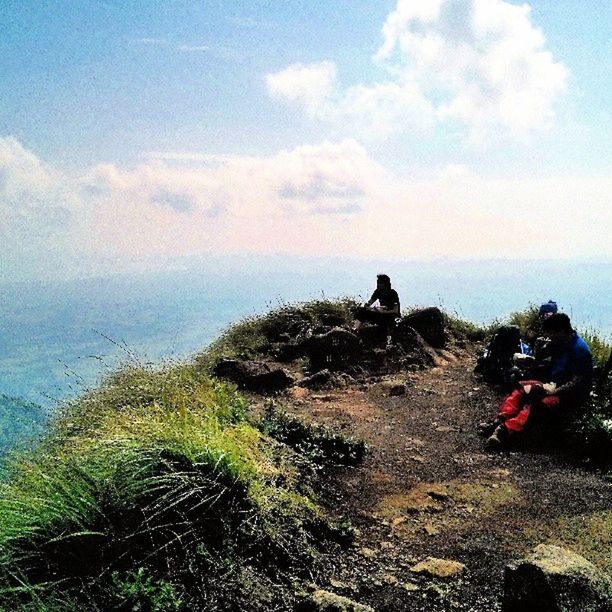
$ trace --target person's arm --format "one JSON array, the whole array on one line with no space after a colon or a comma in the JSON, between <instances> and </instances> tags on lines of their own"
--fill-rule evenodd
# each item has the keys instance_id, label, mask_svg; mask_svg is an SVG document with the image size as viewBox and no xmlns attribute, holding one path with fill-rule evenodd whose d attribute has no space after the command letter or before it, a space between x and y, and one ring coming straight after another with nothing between
<instances>
[{"instance_id":1,"label":"person's arm","mask_svg":"<svg viewBox=\"0 0 612 612\"><path fill-rule=\"evenodd\" d=\"M574 394L580 390L588 386L587 377L579 374L575 374L569 381L555 388L551 394L562 396L569 396Z\"/></svg>"},{"instance_id":2,"label":"person's arm","mask_svg":"<svg viewBox=\"0 0 612 612\"><path fill-rule=\"evenodd\" d=\"M392 308L385 308L381 307L379 308L379 312L386 314L395 314L399 316L400 312L399 304L397 303L395 304L394 304Z\"/></svg>"},{"instance_id":3,"label":"person's arm","mask_svg":"<svg viewBox=\"0 0 612 612\"><path fill-rule=\"evenodd\" d=\"M364 305L369 308L370 307L371 307L374 302L378 299L378 295L377 290L375 290L372 295L369 301L367 301Z\"/></svg>"}]
</instances>

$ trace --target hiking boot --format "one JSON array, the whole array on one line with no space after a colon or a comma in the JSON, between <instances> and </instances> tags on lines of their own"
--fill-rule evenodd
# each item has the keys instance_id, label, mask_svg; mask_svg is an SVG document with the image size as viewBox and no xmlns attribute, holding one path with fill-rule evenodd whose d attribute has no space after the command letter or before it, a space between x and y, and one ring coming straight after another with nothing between
<instances>
[{"instance_id":1,"label":"hiking boot","mask_svg":"<svg viewBox=\"0 0 612 612\"><path fill-rule=\"evenodd\" d=\"M485 444L485 449L493 451L497 450L501 450L505 445L508 439L508 431L504 425L499 425L486 441Z\"/></svg>"},{"instance_id":2,"label":"hiking boot","mask_svg":"<svg viewBox=\"0 0 612 612\"><path fill-rule=\"evenodd\" d=\"M487 421L479 423L478 428L478 434L484 437L488 437L492 435L496 429L501 423L501 420L496 419L492 421Z\"/></svg>"}]
</instances>

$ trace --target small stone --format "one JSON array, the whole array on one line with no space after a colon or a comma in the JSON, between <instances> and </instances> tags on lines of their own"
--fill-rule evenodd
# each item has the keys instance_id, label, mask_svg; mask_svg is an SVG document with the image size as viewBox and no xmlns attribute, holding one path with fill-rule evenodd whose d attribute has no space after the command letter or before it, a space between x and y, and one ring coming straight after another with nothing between
<instances>
[{"instance_id":1,"label":"small stone","mask_svg":"<svg viewBox=\"0 0 612 612\"><path fill-rule=\"evenodd\" d=\"M374 612L372 607L358 603L347 598L324 590L317 590L311 596L307 603L308 607L304 609L314 612Z\"/></svg>"},{"instance_id":2,"label":"small stone","mask_svg":"<svg viewBox=\"0 0 612 612\"><path fill-rule=\"evenodd\" d=\"M330 584L333 588L338 589L347 589L348 587L349 586L345 583L341 581L333 579L330 579Z\"/></svg>"},{"instance_id":3,"label":"small stone","mask_svg":"<svg viewBox=\"0 0 612 612\"><path fill-rule=\"evenodd\" d=\"M419 591L420 587L416 584L411 582L405 582L401 584L401 587L405 590L409 592Z\"/></svg>"},{"instance_id":4,"label":"small stone","mask_svg":"<svg viewBox=\"0 0 612 612\"><path fill-rule=\"evenodd\" d=\"M405 395L406 391L406 387L405 384L397 384L390 387L388 392L389 396L400 396Z\"/></svg>"},{"instance_id":5,"label":"small stone","mask_svg":"<svg viewBox=\"0 0 612 612\"><path fill-rule=\"evenodd\" d=\"M424 491L432 498L439 501L443 501L449 499L450 496L442 486L430 485Z\"/></svg>"},{"instance_id":6,"label":"small stone","mask_svg":"<svg viewBox=\"0 0 612 612\"><path fill-rule=\"evenodd\" d=\"M441 599L445 597L447 593L447 591L438 585L433 583L431 583L426 586L426 591L428 595L432 596L436 599Z\"/></svg>"},{"instance_id":7,"label":"small stone","mask_svg":"<svg viewBox=\"0 0 612 612\"><path fill-rule=\"evenodd\" d=\"M383 574L382 579L386 584L394 586L398 584L399 583L399 579L395 576L391 574Z\"/></svg>"},{"instance_id":8,"label":"small stone","mask_svg":"<svg viewBox=\"0 0 612 612\"><path fill-rule=\"evenodd\" d=\"M424 531L430 536L434 536L438 534L439 534L439 529L436 527L431 523L426 523L423 527Z\"/></svg>"},{"instance_id":9,"label":"small stone","mask_svg":"<svg viewBox=\"0 0 612 612\"><path fill-rule=\"evenodd\" d=\"M423 573L434 577L443 578L449 577L459 573L466 569L465 565L459 562L453 560L441 559L433 557L428 557L427 559L411 567L411 571L415 573Z\"/></svg>"}]
</instances>

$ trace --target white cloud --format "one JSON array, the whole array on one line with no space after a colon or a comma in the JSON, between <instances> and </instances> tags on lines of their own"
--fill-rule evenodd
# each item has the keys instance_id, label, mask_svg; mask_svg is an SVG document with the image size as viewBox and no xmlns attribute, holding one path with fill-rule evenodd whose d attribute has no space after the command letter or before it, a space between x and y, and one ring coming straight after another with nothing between
<instances>
[{"instance_id":1,"label":"white cloud","mask_svg":"<svg viewBox=\"0 0 612 612\"><path fill-rule=\"evenodd\" d=\"M267 75L266 80L269 92L274 97L283 98L301 105L311 114L324 113L328 112L324 107L332 94L332 89L336 76L336 67L333 62L326 61L310 65L296 64L292 65L281 71Z\"/></svg>"},{"instance_id":2,"label":"white cloud","mask_svg":"<svg viewBox=\"0 0 612 612\"><path fill-rule=\"evenodd\" d=\"M418 181L397 177L373 161L358 142L350 140L297 147L268 157L235 155L213 156L179 152L157 153L132 169L110 164L98 164L73 177L52 168L14 139L0 139L0 260L3 274L34 270L41 274L63 274L68 267L77 270L88 260L94 267L109 259L121 270L147 258L161 265L170 258L208 253L218 254L241 253L383 257L531 257L612 256L607 228L612 227L612 179L592 177L522 178L486 178L461 165L442 168L428 179Z\"/></svg>"},{"instance_id":3,"label":"white cloud","mask_svg":"<svg viewBox=\"0 0 612 612\"><path fill-rule=\"evenodd\" d=\"M464 126L471 141L482 143L501 136L524 139L535 131L548 128L554 116L554 103L566 85L567 69L547 50L544 34L532 23L529 5L515 5L503 0L398 0L395 10L388 16L383 27L383 43L373 59L389 73L388 78L372 85L357 84L343 91L337 86L335 66L330 61L309 66L297 65L267 76L268 89L273 95L301 105L312 115L358 130L362 134L384 138L402 131L426 127L435 119L438 123L451 122Z\"/></svg>"}]
</instances>

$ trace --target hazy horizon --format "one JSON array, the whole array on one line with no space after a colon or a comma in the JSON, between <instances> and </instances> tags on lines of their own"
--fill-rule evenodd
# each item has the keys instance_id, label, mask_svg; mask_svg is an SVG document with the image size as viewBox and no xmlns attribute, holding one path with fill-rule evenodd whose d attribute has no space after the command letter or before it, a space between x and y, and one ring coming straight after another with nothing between
<instances>
[{"instance_id":1,"label":"hazy horizon","mask_svg":"<svg viewBox=\"0 0 612 612\"><path fill-rule=\"evenodd\" d=\"M527 262L453 262L374 262L305 260L288 259L276 267L261 268L261 261L234 261L232 265L190 268L64 281L44 281L3 285L0 315L3 341L0 345L0 393L46 404L79 392L95 383L131 353L144 362L160 363L166 359L182 359L204 348L225 327L243 317L256 315L282 304L324 297L351 296L366 300L371 294L377 272L388 271L404 307L436 305L476 323L491 322L525 306L555 299L580 329L596 329L602 336L612 336L612 313L609 308L609 297L612 292L612 267L607 263Z\"/></svg>"}]
</instances>

